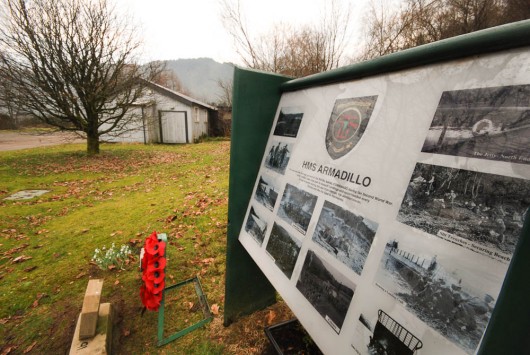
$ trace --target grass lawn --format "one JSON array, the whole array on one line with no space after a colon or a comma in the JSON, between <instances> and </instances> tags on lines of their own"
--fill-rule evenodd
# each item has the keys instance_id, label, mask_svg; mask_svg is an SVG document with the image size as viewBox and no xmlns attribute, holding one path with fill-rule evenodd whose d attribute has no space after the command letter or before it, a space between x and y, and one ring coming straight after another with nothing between
<instances>
[{"instance_id":1,"label":"grass lawn","mask_svg":"<svg viewBox=\"0 0 530 355\"><path fill-rule=\"evenodd\" d=\"M290 314L282 303L244 319L226 328L222 327L228 189L229 141L212 141L198 144L173 146L155 145L102 145L102 153L96 157L86 157L84 145L69 145L0 153L0 340L0 353L62 354L68 351L87 283L90 278L104 278L102 302L111 302L117 311L114 328L114 348L117 354L141 354L145 353L180 354L255 353L262 351L266 345L262 330L264 325L284 319ZM211 324L161 348L156 348L157 312L146 312L142 317L139 290L141 283L137 253L145 238L154 230L168 234L166 284L170 285L198 275L210 305L221 308ZM91 260L96 248L110 247L113 242L117 247L127 244L133 248L135 256L123 270L100 270ZM173 306L182 317L173 326L178 330L194 322L192 300L180 299ZM19 190L50 190L50 192L30 200L12 201L3 199Z\"/></svg>"}]
</instances>

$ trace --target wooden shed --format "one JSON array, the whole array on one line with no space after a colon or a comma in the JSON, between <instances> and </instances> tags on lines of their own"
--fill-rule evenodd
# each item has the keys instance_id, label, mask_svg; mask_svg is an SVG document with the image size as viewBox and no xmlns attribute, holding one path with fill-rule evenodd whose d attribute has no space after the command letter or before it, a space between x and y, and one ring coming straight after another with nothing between
<instances>
[{"instance_id":1,"label":"wooden shed","mask_svg":"<svg viewBox=\"0 0 530 355\"><path fill-rule=\"evenodd\" d=\"M110 142L168 143L194 143L200 138L208 135L210 115L218 109L200 101L152 82L148 82L145 96L130 109L129 114L131 119L112 133L102 136L102 140Z\"/></svg>"}]
</instances>

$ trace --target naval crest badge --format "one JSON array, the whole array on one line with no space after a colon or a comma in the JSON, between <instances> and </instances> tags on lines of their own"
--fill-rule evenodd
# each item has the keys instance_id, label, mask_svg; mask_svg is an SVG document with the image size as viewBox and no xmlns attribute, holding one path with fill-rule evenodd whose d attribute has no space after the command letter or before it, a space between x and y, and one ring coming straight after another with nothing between
<instances>
[{"instance_id":1,"label":"naval crest badge","mask_svg":"<svg viewBox=\"0 0 530 355\"><path fill-rule=\"evenodd\" d=\"M336 100L328 123L325 142L327 151L332 159L337 159L342 157L351 151L358 143L362 137L367 126L376 102L378 96L368 96L364 97L343 99Z\"/></svg>"}]
</instances>

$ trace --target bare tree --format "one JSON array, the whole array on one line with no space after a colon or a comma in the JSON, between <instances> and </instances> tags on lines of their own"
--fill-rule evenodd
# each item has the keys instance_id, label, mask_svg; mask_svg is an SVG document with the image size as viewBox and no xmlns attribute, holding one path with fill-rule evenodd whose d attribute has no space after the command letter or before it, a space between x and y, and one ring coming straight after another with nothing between
<instances>
[{"instance_id":1,"label":"bare tree","mask_svg":"<svg viewBox=\"0 0 530 355\"><path fill-rule=\"evenodd\" d=\"M232 93L233 89L232 80L227 80L217 79L217 84L221 91L221 95L218 95L218 100L217 105L220 106L230 108L232 107Z\"/></svg>"},{"instance_id":2,"label":"bare tree","mask_svg":"<svg viewBox=\"0 0 530 355\"><path fill-rule=\"evenodd\" d=\"M234 40L236 49L243 63L251 68L273 72L295 77L304 76L338 67L343 56L347 39L350 16L350 9L340 8L335 1L331 1L329 8L325 9L321 22L316 25L308 25L297 28L283 24L276 24L269 33L254 36L250 33L242 12L240 1L221 0L223 21L226 28Z\"/></svg>"},{"instance_id":3,"label":"bare tree","mask_svg":"<svg viewBox=\"0 0 530 355\"><path fill-rule=\"evenodd\" d=\"M9 81L13 89L13 103L26 112L51 125L63 130L83 132L87 140L87 151L89 155L99 153L99 140L101 135L124 128L133 116L128 114L130 107L143 95L144 79L151 79L157 70L152 66L139 66L136 62L140 44L126 18L120 15L114 6L106 0L2 0L3 22L0 28L0 77Z\"/></svg>"},{"instance_id":4,"label":"bare tree","mask_svg":"<svg viewBox=\"0 0 530 355\"><path fill-rule=\"evenodd\" d=\"M517 20L530 18L530 5L528 0L408 0L400 6L392 8L388 2L373 0L366 16L367 20L365 27L365 47L359 59L368 59L443 39L495 26Z\"/></svg>"},{"instance_id":5,"label":"bare tree","mask_svg":"<svg viewBox=\"0 0 530 355\"><path fill-rule=\"evenodd\" d=\"M18 105L15 104L14 99L14 94L12 82L4 78L0 77L0 115L4 114L3 115L4 120L8 121L8 126L12 128L18 128L20 123L19 120L23 113Z\"/></svg>"},{"instance_id":6,"label":"bare tree","mask_svg":"<svg viewBox=\"0 0 530 355\"><path fill-rule=\"evenodd\" d=\"M174 71L170 69L164 68L159 71L152 79L152 81L171 90L187 95L190 95L189 91L185 88L180 80Z\"/></svg>"}]
</instances>

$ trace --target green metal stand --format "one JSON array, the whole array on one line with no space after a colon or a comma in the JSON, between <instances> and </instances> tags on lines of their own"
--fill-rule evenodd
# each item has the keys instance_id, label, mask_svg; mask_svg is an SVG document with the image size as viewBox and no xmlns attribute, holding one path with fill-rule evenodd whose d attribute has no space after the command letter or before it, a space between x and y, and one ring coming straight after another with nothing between
<instances>
[{"instance_id":1,"label":"green metal stand","mask_svg":"<svg viewBox=\"0 0 530 355\"><path fill-rule=\"evenodd\" d=\"M198 277L195 277L165 288L162 292L162 299L158 313L158 346L162 346L179 338L204 325L211 321L213 317L205 295L204 295L200 281ZM165 316L164 312L165 300L165 292L184 286L190 283L194 283L196 293L199 299L200 305L203 311L204 319L176 333L164 338L164 324Z\"/></svg>"},{"instance_id":2,"label":"green metal stand","mask_svg":"<svg viewBox=\"0 0 530 355\"><path fill-rule=\"evenodd\" d=\"M229 191L227 246L224 321L225 327L240 317L266 307L276 302L276 291L240 243L238 239L255 182L280 98L280 85L289 79L288 77L251 70L236 68L234 75L234 88Z\"/></svg>"}]
</instances>

